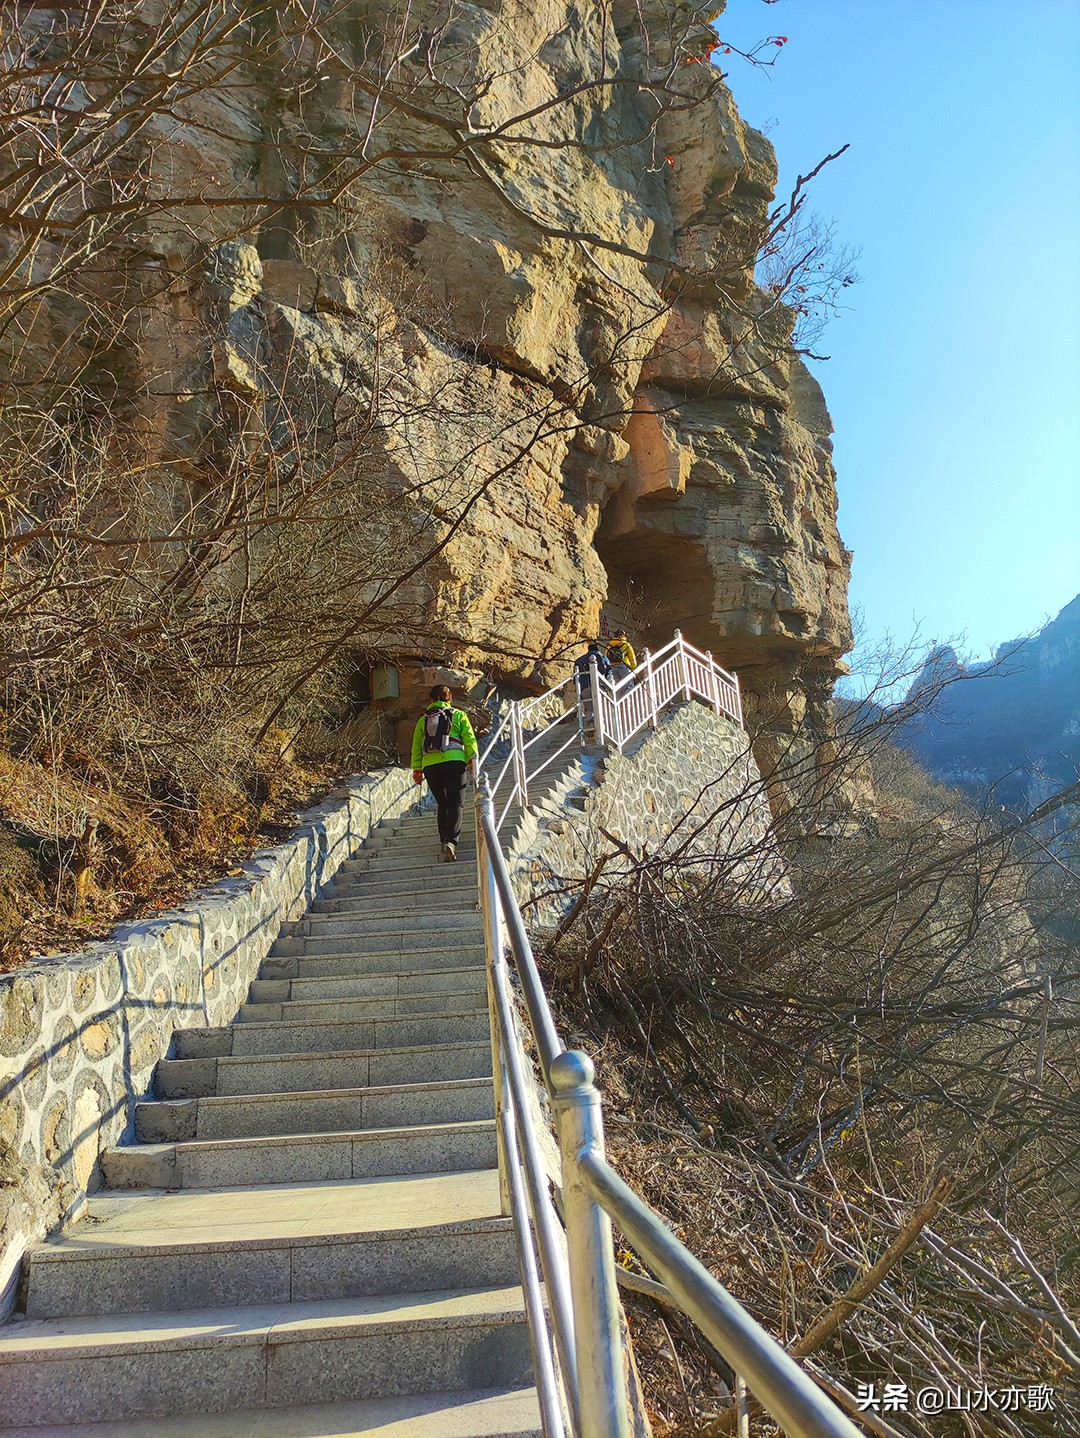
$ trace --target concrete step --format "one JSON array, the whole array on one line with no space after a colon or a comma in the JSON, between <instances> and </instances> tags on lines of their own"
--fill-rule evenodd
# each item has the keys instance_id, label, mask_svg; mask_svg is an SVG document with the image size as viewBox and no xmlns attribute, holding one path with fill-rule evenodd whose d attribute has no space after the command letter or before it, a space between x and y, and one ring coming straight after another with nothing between
<instances>
[{"instance_id":1,"label":"concrete step","mask_svg":"<svg viewBox=\"0 0 1080 1438\"><path fill-rule=\"evenodd\" d=\"M143 1101L135 1104L135 1142L145 1144L300 1134L331 1133L487 1119L494 1116L493 1090L490 1079L471 1079L432 1084L415 1084L302 1092Z\"/></svg>"},{"instance_id":2,"label":"concrete step","mask_svg":"<svg viewBox=\"0 0 1080 1438\"><path fill-rule=\"evenodd\" d=\"M426 931L404 930L388 933L374 933L370 928L351 920L347 927L329 933L301 934L280 938L275 943L270 957L278 958L307 954L333 955L347 953L359 955L388 954L411 956L404 966L413 968L438 966L434 954L440 950L457 964L461 963L460 953L462 949L474 950L480 947L480 918L478 914L471 917L467 927ZM426 963L415 963L417 955L424 954L424 943L429 943L432 956Z\"/></svg>"},{"instance_id":3,"label":"concrete step","mask_svg":"<svg viewBox=\"0 0 1080 1438\"><path fill-rule=\"evenodd\" d=\"M417 862L414 857L397 854L393 849L342 865L335 878L335 884L348 885L378 882L382 883L407 884L415 892L430 882L453 879L457 883L475 883L477 870L474 855L460 855L452 864L440 856Z\"/></svg>"},{"instance_id":4,"label":"concrete step","mask_svg":"<svg viewBox=\"0 0 1080 1438\"><path fill-rule=\"evenodd\" d=\"M334 885L379 881L398 882L407 880L411 873L420 873L426 882L462 883L475 882L476 868L476 852L474 847L464 848L459 842L456 861L446 861L438 844L435 849L414 850L411 846L390 846L369 852L361 850L355 858L345 861L335 874ZM392 872L396 863L398 871Z\"/></svg>"},{"instance_id":5,"label":"concrete step","mask_svg":"<svg viewBox=\"0 0 1080 1438\"><path fill-rule=\"evenodd\" d=\"M270 1409L263 1408L198 1416L27 1428L0 1427L1 1438L368 1438L377 1433L379 1438L543 1438L534 1388L416 1395Z\"/></svg>"},{"instance_id":6,"label":"concrete step","mask_svg":"<svg viewBox=\"0 0 1080 1438\"><path fill-rule=\"evenodd\" d=\"M481 988L465 991L437 990L428 994L367 996L330 999L324 997L276 1003L260 1001L243 1005L237 1015L238 1022L320 1022L371 1018L402 1017L421 1014L462 1013L484 1007L487 997Z\"/></svg>"},{"instance_id":7,"label":"concrete step","mask_svg":"<svg viewBox=\"0 0 1080 1438\"><path fill-rule=\"evenodd\" d=\"M329 1089L411 1083L429 1083L491 1077L491 1050L488 1038L477 1041L426 1046L292 1055L269 1055L167 1059L158 1064L155 1075L155 1094L164 1099L314 1091L317 1086Z\"/></svg>"},{"instance_id":8,"label":"concrete step","mask_svg":"<svg viewBox=\"0 0 1080 1438\"><path fill-rule=\"evenodd\" d=\"M511 1220L499 1216L498 1181L493 1171L370 1180L366 1183L298 1184L242 1190L190 1191L164 1195L100 1193L90 1197L89 1216L31 1254L27 1274L27 1316L35 1319L328 1300L387 1293L504 1286L516 1282L517 1260Z\"/></svg>"},{"instance_id":9,"label":"concrete step","mask_svg":"<svg viewBox=\"0 0 1080 1438\"><path fill-rule=\"evenodd\" d=\"M397 855L404 854L421 859L431 859L437 862L441 859L441 844L435 823L431 822L430 827L411 831L402 831L375 837L364 845L362 853L369 854L391 850ZM472 833L463 829L457 843L458 859L475 858L476 842Z\"/></svg>"},{"instance_id":10,"label":"concrete step","mask_svg":"<svg viewBox=\"0 0 1080 1438\"><path fill-rule=\"evenodd\" d=\"M436 891L426 884L419 893L415 889L401 893L380 894L370 893L361 887L353 893L316 903L307 911L312 918L351 914L374 920L377 916L401 914L404 908L411 914L465 913L478 909L478 893L474 880L463 885Z\"/></svg>"},{"instance_id":11,"label":"concrete step","mask_svg":"<svg viewBox=\"0 0 1080 1438\"><path fill-rule=\"evenodd\" d=\"M369 921L352 913L338 914L319 914L299 921L299 927L294 928L293 936L337 936L355 933L370 938L406 935L414 938L438 935L449 938L451 943L460 934L478 935L482 933L482 918L476 908L417 912L407 905L396 904L393 911L373 916Z\"/></svg>"},{"instance_id":12,"label":"concrete step","mask_svg":"<svg viewBox=\"0 0 1080 1438\"><path fill-rule=\"evenodd\" d=\"M445 861L437 849L387 846L382 849L361 851L361 856L342 865L337 876L343 880L364 875L378 875L388 877L405 877L411 874L419 879L448 874L476 876L476 848L459 846L457 859L452 865Z\"/></svg>"},{"instance_id":13,"label":"concrete step","mask_svg":"<svg viewBox=\"0 0 1080 1438\"><path fill-rule=\"evenodd\" d=\"M448 907L457 904L469 909L476 902L477 890L475 875L468 875L458 878L455 871L454 878L444 879L441 874L425 879L422 890L418 893L415 878L389 879L378 879L374 876L338 883L327 889L323 898L315 902L308 911L312 914L331 913L350 906L361 899L373 902L396 902L405 907L423 899L433 906L437 904Z\"/></svg>"},{"instance_id":14,"label":"concrete step","mask_svg":"<svg viewBox=\"0 0 1080 1438\"><path fill-rule=\"evenodd\" d=\"M309 950L305 941L300 940L294 952L274 955L265 960L260 969L260 977L268 980L290 978L369 977L432 971L436 969L454 970L465 967L483 967L485 956L483 944L454 944L439 948L386 949L369 951L347 941L326 941L332 946L328 954L324 943Z\"/></svg>"},{"instance_id":15,"label":"concrete step","mask_svg":"<svg viewBox=\"0 0 1080 1438\"><path fill-rule=\"evenodd\" d=\"M189 1314L157 1313L34 1321L9 1326L0 1339L0 1413L17 1415L24 1426L92 1422L107 1413L112 1421L398 1396L411 1390L463 1392L520 1386L527 1381L531 1364L519 1290L502 1287L451 1292L381 1295L320 1302L209 1309Z\"/></svg>"},{"instance_id":16,"label":"concrete step","mask_svg":"<svg viewBox=\"0 0 1080 1438\"><path fill-rule=\"evenodd\" d=\"M239 1023L216 1029L186 1029L175 1032L175 1057L182 1058L241 1056L260 1054L291 1054L368 1049L419 1047L427 1044L456 1043L490 1037L487 1012L478 1010L456 1015L419 1016L286 1024Z\"/></svg>"},{"instance_id":17,"label":"concrete step","mask_svg":"<svg viewBox=\"0 0 1080 1438\"><path fill-rule=\"evenodd\" d=\"M497 1162L494 1121L476 1121L334 1133L302 1134L173 1143L135 1144L101 1152L101 1169L106 1184L113 1189L216 1188L265 1184L326 1181L489 1168Z\"/></svg>"},{"instance_id":18,"label":"concrete step","mask_svg":"<svg viewBox=\"0 0 1080 1438\"><path fill-rule=\"evenodd\" d=\"M402 845L433 846L437 849L440 844L437 817L434 811L430 816L404 821L397 827L384 833L378 832L363 846L365 850L392 847ZM458 842L460 848L474 848L476 841L474 823L471 813L463 813Z\"/></svg>"},{"instance_id":19,"label":"concrete step","mask_svg":"<svg viewBox=\"0 0 1080 1438\"><path fill-rule=\"evenodd\" d=\"M461 968L385 974L316 978L256 979L250 987L249 1002L253 1004L282 1003L292 1000L307 1000L349 998L376 998L456 991L462 993L472 993L484 990L486 985L485 971L479 964Z\"/></svg>"}]
</instances>

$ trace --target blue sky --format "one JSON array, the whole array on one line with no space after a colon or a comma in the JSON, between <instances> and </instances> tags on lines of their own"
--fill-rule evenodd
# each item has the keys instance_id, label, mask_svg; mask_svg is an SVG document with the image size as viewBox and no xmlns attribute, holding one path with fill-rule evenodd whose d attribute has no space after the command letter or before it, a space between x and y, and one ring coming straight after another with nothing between
<instances>
[{"instance_id":1,"label":"blue sky","mask_svg":"<svg viewBox=\"0 0 1080 1438\"><path fill-rule=\"evenodd\" d=\"M850 0L730 0L716 30L744 50L769 33L789 37L770 70L756 71L734 55L721 57L742 115L767 133L779 152L782 194L825 155L850 141L851 149L817 178L809 206L835 225L838 241L862 248L856 266L862 278L816 347L833 358L814 367L834 418L842 536L855 553L851 601L869 638L956 639L975 657L987 656L997 643L1036 629L1080 591L1080 4L1075 0L909 0L904 4Z\"/></svg>"}]
</instances>

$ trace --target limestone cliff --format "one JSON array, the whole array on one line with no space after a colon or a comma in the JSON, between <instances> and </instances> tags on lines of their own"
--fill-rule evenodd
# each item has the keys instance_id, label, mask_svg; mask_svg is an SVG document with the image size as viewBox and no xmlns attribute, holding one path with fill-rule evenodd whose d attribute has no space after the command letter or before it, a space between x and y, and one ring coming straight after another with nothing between
<instances>
[{"instance_id":1,"label":"limestone cliff","mask_svg":"<svg viewBox=\"0 0 1080 1438\"><path fill-rule=\"evenodd\" d=\"M364 441L412 519L384 532L385 548L420 552L431 534L451 535L439 554L402 588L412 617L379 633L378 650L400 670L399 697L377 701L399 727L440 668L539 687L562 676L574 647L597 631L602 608L628 621L639 644L663 644L675 626L739 673L749 694L778 693L793 723L828 699L837 658L850 646L846 594L849 558L838 537L829 419L818 385L790 346L790 312L753 284L753 237L763 229L777 174L770 144L743 122L709 58L716 11L671 0L597 5L552 0L486 0L475 4L415 6L395 51L389 6L332 7L298 47L272 45L152 119L152 185L163 201L142 220L126 284L139 290L121 334L80 362L90 383L149 436L159 471L195 491L221 483L240 447L273 446L284 415L319 451L341 396L380 412ZM461 125L488 138L457 155L443 120L453 108ZM161 21L158 2L127 16L121 41ZM165 196L206 197L175 211ZM283 198L241 206L244 193Z\"/></svg>"}]
</instances>

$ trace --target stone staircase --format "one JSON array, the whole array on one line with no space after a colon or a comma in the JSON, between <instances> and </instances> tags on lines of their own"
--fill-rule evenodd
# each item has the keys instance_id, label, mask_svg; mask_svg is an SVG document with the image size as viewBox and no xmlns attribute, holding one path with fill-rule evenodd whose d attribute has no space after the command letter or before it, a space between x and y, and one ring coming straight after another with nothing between
<instances>
[{"instance_id":1,"label":"stone staircase","mask_svg":"<svg viewBox=\"0 0 1080 1438\"><path fill-rule=\"evenodd\" d=\"M528 803L525 808L516 802L509 807L500 835L504 850L512 855L532 842L541 828L558 816L563 806L581 803L587 786L597 779L602 769L605 750L591 747L583 751L575 744L556 758L552 759L576 731L576 727L565 721L537 737L527 750L527 766L530 771L542 770L528 782ZM501 816L513 787L512 772L508 772L494 794L496 817Z\"/></svg>"},{"instance_id":2,"label":"stone staircase","mask_svg":"<svg viewBox=\"0 0 1080 1438\"><path fill-rule=\"evenodd\" d=\"M379 829L300 923L277 942L235 1023L219 1030L182 1029L155 1075L155 1097L135 1104L135 1142L101 1156L105 1187L90 1199L88 1215L30 1255L23 1318L0 1332L0 1433L95 1438L215 1438L241 1434L285 1438L377 1433L382 1438L522 1438L540 1433L511 1223L500 1215L481 925L476 903L475 847L468 814L457 864L439 863L434 817L425 814ZM579 780L573 759L552 767L537 800Z\"/></svg>"}]
</instances>

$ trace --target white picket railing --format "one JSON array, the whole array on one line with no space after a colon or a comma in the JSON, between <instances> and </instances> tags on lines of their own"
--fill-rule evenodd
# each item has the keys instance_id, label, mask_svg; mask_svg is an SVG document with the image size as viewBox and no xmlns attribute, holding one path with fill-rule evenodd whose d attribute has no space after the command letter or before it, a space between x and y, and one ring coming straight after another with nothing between
<instances>
[{"instance_id":1,"label":"white picket railing","mask_svg":"<svg viewBox=\"0 0 1080 1438\"><path fill-rule=\"evenodd\" d=\"M619 751L647 725L655 725L659 714L675 699L696 697L742 726L743 718L738 677L721 668L710 653L697 650L677 630L672 641L654 654L645 649L641 665L617 682L598 674L589 683L595 697L595 725L598 739Z\"/></svg>"},{"instance_id":2,"label":"white picket railing","mask_svg":"<svg viewBox=\"0 0 1080 1438\"><path fill-rule=\"evenodd\" d=\"M641 662L630 674L616 681L600 673L594 662L586 675L576 669L573 678L537 696L512 702L478 758L478 772L485 773L497 802L496 829L498 833L513 804L527 805L529 782L573 747L587 748L590 742L621 751L643 728L656 726L659 717L675 700L696 698L743 726L743 715L738 677L719 666L710 653L697 650L676 630L673 640L655 653L644 650ZM559 724L571 720L565 741L533 765L539 741ZM567 705L562 697L570 681L574 684L575 700Z\"/></svg>"}]
</instances>

